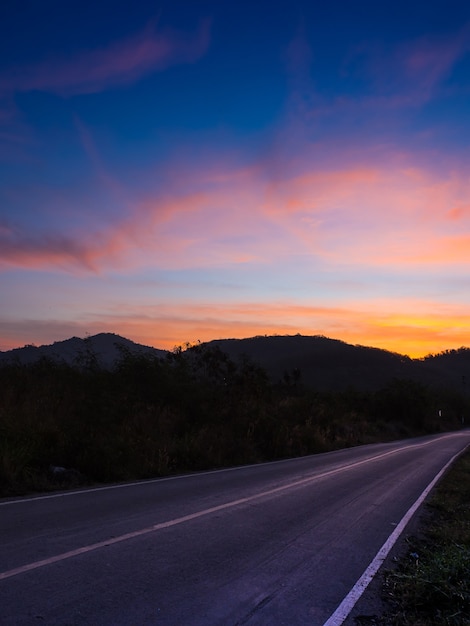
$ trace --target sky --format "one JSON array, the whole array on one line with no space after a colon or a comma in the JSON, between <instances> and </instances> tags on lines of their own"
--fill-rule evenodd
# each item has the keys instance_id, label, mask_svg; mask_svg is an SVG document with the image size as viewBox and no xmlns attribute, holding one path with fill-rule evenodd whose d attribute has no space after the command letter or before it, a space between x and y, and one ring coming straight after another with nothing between
<instances>
[{"instance_id":1,"label":"sky","mask_svg":"<svg viewBox=\"0 0 470 626\"><path fill-rule=\"evenodd\" d=\"M0 12L0 350L111 331L146 345L169 349L189 342L279 334L321 335L418 357L470 344L470 4L466 1L389 2L276 0L161 0L132 2L119 0L18 0L3 3Z\"/></svg>"}]
</instances>

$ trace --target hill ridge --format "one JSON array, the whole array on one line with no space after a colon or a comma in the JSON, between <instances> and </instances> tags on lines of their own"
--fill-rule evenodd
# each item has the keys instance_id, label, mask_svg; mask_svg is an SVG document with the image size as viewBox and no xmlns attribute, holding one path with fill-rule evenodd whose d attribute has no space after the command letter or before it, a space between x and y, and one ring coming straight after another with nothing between
<instances>
[{"instance_id":1,"label":"hill ridge","mask_svg":"<svg viewBox=\"0 0 470 626\"><path fill-rule=\"evenodd\" d=\"M262 335L241 339L232 338L212 340L201 344L207 349L220 349L234 360L239 360L246 356L266 370L273 382L285 382L294 376L310 387L335 390L354 388L361 390L370 390L380 388L395 378L413 380L427 385L456 388L466 391L467 380L470 384L470 348L462 347L455 350L450 350L418 359L376 347L350 344L342 340L321 335ZM114 333L100 333L86 338L74 337L42 346L29 345L0 353L0 364L15 362L25 364L31 363L43 357L76 365L88 355L94 355L98 366L112 368L122 355L122 347L132 353L152 355L163 359L169 351L142 345Z\"/></svg>"}]
</instances>

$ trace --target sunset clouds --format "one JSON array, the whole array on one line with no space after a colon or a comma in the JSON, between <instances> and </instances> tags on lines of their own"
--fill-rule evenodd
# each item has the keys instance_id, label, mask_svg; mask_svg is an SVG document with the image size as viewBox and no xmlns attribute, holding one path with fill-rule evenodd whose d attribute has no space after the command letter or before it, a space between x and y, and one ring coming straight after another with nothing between
<instances>
[{"instance_id":1,"label":"sunset clouds","mask_svg":"<svg viewBox=\"0 0 470 626\"><path fill-rule=\"evenodd\" d=\"M403 301L396 311L387 306L377 307L373 311L366 305L349 308L329 308L302 306L292 306L287 303L274 303L268 307L262 302L244 302L232 307L216 302L197 306L190 300L186 302L177 301L171 306L152 305L126 308L125 302L121 302L120 312L104 307L102 315L88 314L73 321L52 318L47 321L26 316L21 320L1 320L0 327L6 349L27 343L35 343L36 333L47 337L50 331L57 336L84 336L91 332L115 332L141 343L171 350L187 342L208 341L215 337L234 338L268 334L324 334L350 343L382 347L395 352L417 356L429 354L429 345L436 351L447 350L449 345L463 346L467 341L470 318L467 307L448 307L436 310L435 303L410 300L404 304L417 312L404 315L397 310L403 308Z\"/></svg>"},{"instance_id":2,"label":"sunset clouds","mask_svg":"<svg viewBox=\"0 0 470 626\"><path fill-rule=\"evenodd\" d=\"M0 261L33 269L55 264L71 271L74 264L97 273L131 260L134 268L149 264L162 269L202 268L247 262L272 263L279 256L286 258L300 254L327 263L369 266L421 268L438 264L458 266L470 262L470 249L466 232L470 219L470 184L464 173L426 171L403 161L402 165L371 163L369 167L350 165L349 169L314 171L289 178L274 180L267 175L262 165L241 171L216 172L211 176L205 168L193 181L194 191L181 192L176 188L135 200L122 214L100 225L88 214L80 232L72 232L64 225L55 232L36 233L5 223L0 229ZM133 198L131 191L114 189L112 181L105 180L104 184L112 196L121 193ZM173 179L184 178L184 169L180 175L172 174ZM200 192L201 180L206 189Z\"/></svg>"},{"instance_id":3,"label":"sunset clouds","mask_svg":"<svg viewBox=\"0 0 470 626\"><path fill-rule=\"evenodd\" d=\"M209 3L207 12L161 8L158 16L129 13L129 28L116 11L99 42L96 30L84 18L78 39L67 46L57 30L36 50L12 45L12 60L0 65L0 203L0 283L7 296L0 304L0 349L104 331L115 332L144 343L167 348L189 341L260 334L318 334L416 355L469 344L470 174L467 153L469 91L466 80L470 66L470 20L460 14L439 28L430 11L428 23L417 10L404 26L392 11L371 12L369 25L345 11L344 22L327 10L319 17L309 3L302 3L302 19L278 8L254 7L249 22L233 9Z\"/></svg>"}]
</instances>

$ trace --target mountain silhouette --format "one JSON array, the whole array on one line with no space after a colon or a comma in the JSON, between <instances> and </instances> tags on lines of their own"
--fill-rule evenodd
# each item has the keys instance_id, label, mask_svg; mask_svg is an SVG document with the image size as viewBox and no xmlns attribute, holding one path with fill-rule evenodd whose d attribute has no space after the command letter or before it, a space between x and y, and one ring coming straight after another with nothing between
<instances>
[{"instance_id":1,"label":"mountain silhouette","mask_svg":"<svg viewBox=\"0 0 470 626\"><path fill-rule=\"evenodd\" d=\"M381 388L394 379L408 379L435 387L451 387L470 394L470 348L449 350L419 359L415 359L382 349L351 344L322 336L277 336L260 336L244 339L220 339L201 344L207 348L219 349L235 361L247 358L263 368L274 383L293 384L300 383L319 390L344 390L350 388L367 391ZM135 354L149 355L164 358L168 351L142 345L112 333L102 333L82 339L76 337L39 347L27 346L0 353L0 363L32 363L43 357L79 366L92 356L100 367L112 368L122 356L123 350Z\"/></svg>"},{"instance_id":2,"label":"mountain silhouette","mask_svg":"<svg viewBox=\"0 0 470 626\"><path fill-rule=\"evenodd\" d=\"M91 357L96 358L96 365L105 368L112 368L122 355L123 349L134 354L146 354L165 358L167 351L141 345L130 340L113 333L101 333L84 339L75 337L49 345L37 346L30 345L4 352L0 352L0 363L12 363L29 364L44 358L79 366L83 362Z\"/></svg>"},{"instance_id":3,"label":"mountain silhouette","mask_svg":"<svg viewBox=\"0 0 470 626\"><path fill-rule=\"evenodd\" d=\"M321 336L296 336L260 336L248 339L228 339L211 341L210 345L217 346L235 360L245 354L263 367L274 381L291 380L300 375L301 382L311 387L323 390L340 390L350 388L361 390L374 390L387 384L393 379L411 379L427 385L459 388L463 389L467 380L470 387L470 349L464 348L454 350L420 359L413 359L407 356L381 349L349 344L342 341Z\"/></svg>"}]
</instances>

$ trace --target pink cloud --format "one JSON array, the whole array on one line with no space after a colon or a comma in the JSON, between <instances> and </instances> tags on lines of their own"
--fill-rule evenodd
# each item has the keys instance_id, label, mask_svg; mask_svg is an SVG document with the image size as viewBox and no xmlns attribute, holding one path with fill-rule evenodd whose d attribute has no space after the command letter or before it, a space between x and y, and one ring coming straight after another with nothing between
<instances>
[{"instance_id":1,"label":"pink cloud","mask_svg":"<svg viewBox=\"0 0 470 626\"><path fill-rule=\"evenodd\" d=\"M264 210L267 217L309 249L312 255L329 263L337 263L397 267L405 265L420 267L442 263L446 266L469 261L469 249L458 225L451 217L463 219L470 195L466 172L437 173L418 167L411 168L399 163L377 161L373 166L360 168L344 166L336 170L316 171L286 180L279 180L269 184ZM463 208L455 212L455 206Z\"/></svg>"},{"instance_id":2,"label":"pink cloud","mask_svg":"<svg viewBox=\"0 0 470 626\"><path fill-rule=\"evenodd\" d=\"M84 230L73 234L58 232L39 232L33 233L19 226L6 223L0 225L0 270L14 267L39 271L53 269L64 272L95 273L102 271L105 261L118 267L125 256L125 250L129 250L130 244L117 226L103 231Z\"/></svg>"},{"instance_id":3,"label":"pink cloud","mask_svg":"<svg viewBox=\"0 0 470 626\"><path fill-rule=\"evenodd\" d=\"M465 219L470 218L470 204L465 205L459 205L452 208L448 211L448 219L454 221L462 221Z\"/></svg>"},{"instance_id":4,"label":"pink cloud","mask_svg":"<svg viewBox=\"0 0 470 626\"><path fill-rule=\"evenodd\" d=\"M22 235L9 229L0 229L0 266L5 268L9 266L33 269L42 269L55 266L65 268L77 265L89 271L96 271L91 252L87 245L67 236L55 235L47 235L43 237Z\"/></svg>"},{"instance_id":5,"label":"pink cloud","mask_svg":"<svg viewBox=\"0 0 470 626\"><path fill-rule=\"evenodd\" d=\"M47 268L54 268L64 271L81 271L97 273L107 267L132 267L158 263L166 267L168 262L166 257L171 258L170 265L174 265L177 258L183 258L194 241L200 239L204 225L192 223L198 230L191 233L191 214L200 215L207 206L211 206L211 198L206 193L185 194L179 198L162 198L132 207L126 217L98 230L91 228L74 234L50 233L46 232L33 234L17 226L5 223L0 227L0 267L18 267L40 270ZM171 234L171 228L175 222L179 232ZM185 224L187 232L180 226L180 219Z\"/></svg>"},{"instance_id":6,"label":"pink cloud","mask_svg":"<svg viewBox=\"0 0 470 626\"><path fill-rule=\"evenodd\" d=\"M12 227L8 224L0 221L0 237L8 237L12 235L13 233Z\"/></svg>"},{"instance_id":7,"label":"pink cloud","mask_svg":"<svg viewBox=\"0 0 470 626\"><path fill-rule=\"evenodd\" d=\"M218 172L215 187L207 176L207 191L154 200L139 208L134 220L129 220L121 225L120 237L124 240L132 231L132 239L142 247L142 258L165 267L211 267L242 262L272 264L299 254L325 262L398 267L408 264L422 267L442 263L449 265L468 261L468 247L458 227L454 228L447 215L450 208L470 197L464 175L451 174L437 179L434 173L416 168L410 169L378 164L374 167L352 168L345 167L336 171L316 171L286 180L266 181L257 168L222 176Z\"/></svg>"},{"instance_id":8,"label":"pink cloud","mask_svg":"<svg viewBox=\"0 0 470 626\"><path fill-rule=\"evenodd\" d=\"M53 59L29 66L19 67L0 77L0 92L42 90L66 96L99 92L111 87L129 84L152 72L161 70L178 63L191 63L197 61L208 49L210 24L207 20L202 22L196 32L190 35L170 31L156 32L152 26L130 38L116 42L106 48L81 52L80 54L67 60Z\"/></svg>"},{"instance_id":9,"label":"pink cloud","mask_svg":"<svg viewBox=\"0 0 470 626\"><path fill-rule=\"evenodd\" d=\"M171 269L226 267L240 264L277 267L302 254L308 264L320 263L326 267L346 266L387 268L392 271L402 268L431 268L439 264L449 267L468 263L470 244L461 227L470 199L470 189L465 172L438 173L391 159L386 162L377 159L373 165L359 166L344 164L335 169L313 169L296 176L274 178L266 175L270 164L247 168L203 168L199 175L194 169L189 177L181 167L167 178L172 181L185 180L185 189L170 185L164 194L157 194L144 200L127 199L127 214L95 229L84 226L81 232L34 234L10 228L0 232L0 260L5 264L36 269L55 267L65 271L99 272L118 268L133 271L140 267ZM127 192L115 187L112 179L105 183L114 195L121 196Z\"/></svg>"}]
</instances>

